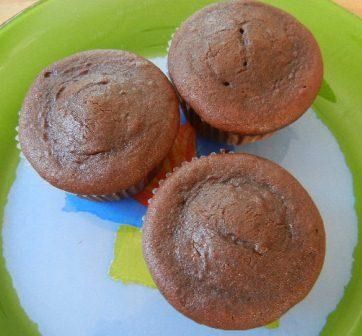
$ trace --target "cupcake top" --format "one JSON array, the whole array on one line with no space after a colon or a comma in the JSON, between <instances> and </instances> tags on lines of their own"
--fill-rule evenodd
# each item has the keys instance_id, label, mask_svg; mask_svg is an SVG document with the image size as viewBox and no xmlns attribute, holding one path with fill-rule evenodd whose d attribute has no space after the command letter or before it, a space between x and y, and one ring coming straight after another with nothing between
<instances>
[{"instance_id":1,"label":"cupcake top","mask_svg":"<svg viewBox=\"0 0 362 336\"><path fill-rule=\"evenodd\" d=\"M144 255L153 278L160 291L175 308L196 322L221 329L246 329L262 326L275 320L307 295L319 275L325 256L325 235L322 219L311 198L297 180L281 167L267 160L246 154L219 154L196 160L183 166L166 179L151 202L145 219L143 243Z\"/></svg>"},{"instance_id":2,"label":"cupcake top","mask_svg":"<svg viewBox=\"0 0 362 336\"><path fill-rule=\"evenodd\" d=\"M79 53L64 59L44 69L37 78L26 96L20 116L19 139L23 153L38 173L54 186L73 193L88 195L94 194L98 195L111 194L128 188L140 182L161 163L172 146L178 130L179 124L178 100L172 86L166 77L157 67L147 60L129 52L117 50L93 50Z\"/></svg>"},{"instance_id":3,"label":"cupcake top","mask_svg":"<svg viewBox=\"0 0 362 336\"><path fill-rule=\"evenodd\" d=\"M258 2L239 0L215 4L200 10L184 22L174 35L169 51L168 64L170 75L181 96L202 119L212 126L225 131L251 135L272 132L293 122L309 108L316 96L322 82L323 68L320 50L311 33L292 16L276 8Z\"/></svg>"}]
</instances>

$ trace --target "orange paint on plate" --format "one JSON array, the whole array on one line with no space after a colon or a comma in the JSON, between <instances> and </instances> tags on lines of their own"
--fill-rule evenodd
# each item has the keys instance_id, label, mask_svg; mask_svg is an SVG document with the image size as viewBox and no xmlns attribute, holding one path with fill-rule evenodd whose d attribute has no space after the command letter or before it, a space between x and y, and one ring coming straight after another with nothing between
<instances>
[{"instance_id":1,"label":"orange paint on plate","mask_svg":"<svg viewBox=\"0 0 362 336\"><path fill-rule=\"evenodd\" d=\"M153 197L152 190L159 186L159 181L165 178L167 173L172 171L175 167L180 166L182 162L186 161L190 161L196 154L196 134L194 130L190 124L186 123L187 124L182 125L176 138L173 146L170 152L164 161L160 170L158 173L146 187L143 191L142 191L132 197L147 207L149 199Z\"/></svg>"}]
</instances>

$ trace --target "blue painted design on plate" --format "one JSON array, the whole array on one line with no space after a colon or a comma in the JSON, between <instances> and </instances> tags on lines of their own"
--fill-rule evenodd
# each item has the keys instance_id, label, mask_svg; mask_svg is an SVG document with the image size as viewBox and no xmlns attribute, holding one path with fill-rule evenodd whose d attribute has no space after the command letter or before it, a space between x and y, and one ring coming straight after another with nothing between
<instances>
[{"instance_id":1,"label":"blue painted design on plate","mask_svg":"<svg viewBox=\"0 0 362 336\"><path fill-rule=\"evenodd\" d=\"M75 195L67 194L65 205L62 211L71 212L88 212L102 219L111 221L116 223L132 225L138 227L142 227L142 218L146 211L146 207L132 198L125 198L119 201L101 202L92 201L79 197Z\"/></svg>"}]
</instances>

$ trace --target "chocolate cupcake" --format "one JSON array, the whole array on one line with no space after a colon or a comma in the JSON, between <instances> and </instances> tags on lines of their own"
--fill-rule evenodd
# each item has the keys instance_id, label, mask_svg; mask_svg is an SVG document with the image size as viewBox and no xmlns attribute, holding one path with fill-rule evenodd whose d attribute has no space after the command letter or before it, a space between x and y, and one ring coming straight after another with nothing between
<instances>
[{"instance_id":1,"label":"chocolate cupcake","mask_svg":"<svg viewBox=\"0 0 362 336\"><path fill-rule=\"evenodd\" d=\"M79 53L57 62L43 70L37 78L27 94L21 111L19 129L19 141L24 155L41 177L56 187L66 191L99 200L104 199L114 199L140 191L160 165L172 146L179 127L178 99L172 86L166 77L157 67L147 60L129 52L117 50L93 50Z\"/></svg>"},{"instance_id":2,"label":"chocolate cupcake","mask_svg":"<svg viewBox=\"0 0 362 336\"><path fill-rule=\"evenodd\" d=\"M297 180L281 167L267 160L247 154L218 154L199 159L184 165L166 179L156 193L148 209L144 224L143 246L144 256L154 281L165 298L179 311L195 321L215 328L228 329L247 329L262 326L274 321L307 295L317 279L323 264L325 252L325 234L322 219L311 198Z\"/></svg>"},{"instance_id":3,"label":"chocolate cupcake","mask_svg":"<svg viewBox=\"0 0 362 336\"><path fill-rule=\"evenodd\" d=\"M290 124L300 117L311 105L317 94L321 84L323 75L323 66L320 50L312 34L292 16L276 8L258 2L239 0L215 4L200 10L184 22L174 35L169 51L168 66L171 78L184 104L186 114L190 121L202 135L215 140L232 144L238 144L255 141L269 136L277 130Z\"/></svg>"}]
</instances>

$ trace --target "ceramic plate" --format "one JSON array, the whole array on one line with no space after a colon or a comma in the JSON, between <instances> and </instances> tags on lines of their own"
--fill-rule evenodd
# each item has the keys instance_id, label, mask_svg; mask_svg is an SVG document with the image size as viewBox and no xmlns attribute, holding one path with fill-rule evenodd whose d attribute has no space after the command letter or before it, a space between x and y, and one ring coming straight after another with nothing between
<instances>
[{"instance_id":1,"label":"ceramic plate","mask_svg":"<svg viewBox=\"0 0 362 336\"><path fill-rule=\"evenodd\" d=\"M248 331L222 331L199 325L179 314L165 301L155 287L142 258L140 229L151 191L165 174L184 160L219 150L222 146L198 137L190 125L183 119L179 136L161 172L144 191L132 198L110 203L94 203L57 190L40 179L16 148L16 129L19 110L28 87L42 68L54 61L78 51L97 48L126 49L148 57L166 73L166 48L172 34L184 19L211 1L123 0L44 0L0 28L0 216L2 220L0 270L0 335L49 336L182 335L306 335L362 335L362 241L362 21L329 1L317 0L270 0L266 1L293 14L313 32L321 47L325 64L325 76L321 90L312 108L300 119L271 138L262 142L230 149L252 153L269 158L286 168L304 185L315 201L325 222L327 237L327 253L322 273L310 294L273 324Z\"/></svg>"}]
</instances>

